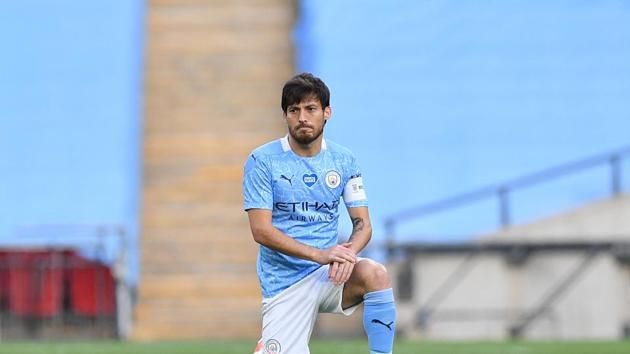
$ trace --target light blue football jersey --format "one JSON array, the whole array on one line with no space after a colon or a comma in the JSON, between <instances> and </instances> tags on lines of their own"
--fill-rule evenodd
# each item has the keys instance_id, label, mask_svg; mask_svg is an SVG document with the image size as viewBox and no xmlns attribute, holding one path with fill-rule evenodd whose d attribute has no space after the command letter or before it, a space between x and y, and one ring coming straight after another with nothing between
<instances>
[{"instance_id":1,"label":"light blue football jersey","mask_svg":"<svg viewBox=\"0 0 630 354\"><path fill-rule=\"evenodd\" d=\"M322 249L334 246L338 240L338 221L341 197L347 207L367 206L367 200L360 170L355 158L349 150L330 141L323 140L320 153L313 157L300 157L291 150L287 136L256 148L250 155L245 165L243 184L244 210L255 209L265 209L272 210L272 222L273 226L302 243ZM264 298L270 298L297 282L321 266L317 263L283 254L267 247L261 245L257 261L257 271Z\"/></svg>"}]
</instances>

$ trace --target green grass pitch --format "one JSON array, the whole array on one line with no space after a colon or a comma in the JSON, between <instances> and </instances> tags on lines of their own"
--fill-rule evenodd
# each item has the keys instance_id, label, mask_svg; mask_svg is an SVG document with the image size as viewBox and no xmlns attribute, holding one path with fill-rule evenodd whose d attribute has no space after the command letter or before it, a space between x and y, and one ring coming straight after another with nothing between
<instances>
[{"instance_id":1,"label":"green grass pitch","mask_svg":"<svg viewBox=\"0 0 630 354\"><path fill-rule=\"evenodd\" d=\"M251 341L229 342L194 342L162 342L140 343L105 342L65 343L22 343L0 342L0 354L178 354L251 354L255 343ZM399 341L395 347L394 353L399 354L626 354L630 353L630 341L608 342L456 342L421 342ZM366 341L312 341L311 346L311 354L364 354L368 353Z\"/></svg>"}]
</instances>

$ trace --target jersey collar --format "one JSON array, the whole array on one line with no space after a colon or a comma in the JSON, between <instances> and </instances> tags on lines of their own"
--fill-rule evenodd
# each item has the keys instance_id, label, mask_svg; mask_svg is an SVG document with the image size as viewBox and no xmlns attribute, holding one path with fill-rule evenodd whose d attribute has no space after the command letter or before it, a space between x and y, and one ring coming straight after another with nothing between
<instances>
[{"instance_id":1,"label":"jersey collar","mask_svg":"<svg viewBox=\"0 0 630 354\"><path fill-rule=\"evenodd\" d=\"M284 152L291 151L291 148L288 139L288 135L286 135L286 136L280 139L283 151ZM326 150L327 149L326 140L322 138L322 142L321 147L322 150Z\"/></svg>"}]
</instances>

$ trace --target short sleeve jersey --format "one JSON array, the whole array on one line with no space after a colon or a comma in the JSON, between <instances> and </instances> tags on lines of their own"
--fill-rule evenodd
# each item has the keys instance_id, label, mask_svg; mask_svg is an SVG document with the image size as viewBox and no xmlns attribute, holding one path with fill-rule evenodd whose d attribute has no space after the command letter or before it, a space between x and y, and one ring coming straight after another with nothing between
<instances>
[{"instance_id":1,"label":"short sleeve jersey","mask_svg":"<svg viewBox=\"0 0 630 354\"><path fill-rule=\"evenodd\" d=\"M354 156L349 150L330 141L322 140L322 147L320 153L312 157L302 157L293 153L286 136L255 149L250 155L244 167L243 192L244 210L255 209L267 209L272 211L272 225L299 242L321 249L332 247L337 243L339 210L341 197L347 208L367 206L367 199L364 188L360 169ZM270 298L297 282L321 266L317 263L287 255L261 245L259 251L257 262L257 271L264 298Z\"/></svg>"}]
</instances>

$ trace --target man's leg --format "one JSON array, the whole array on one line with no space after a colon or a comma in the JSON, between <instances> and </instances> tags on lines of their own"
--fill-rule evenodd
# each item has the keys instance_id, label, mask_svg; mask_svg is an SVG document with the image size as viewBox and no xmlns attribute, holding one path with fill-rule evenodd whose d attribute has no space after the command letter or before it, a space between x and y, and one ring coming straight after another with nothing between
<instances>
[{"instance_id":1,"label":"man's leg","mask_svg":"<svg viewBox=\"0 0 630 354\"><path fill-rule=\"evenodd\" d=\"M282 292L272 299L263 303L262 320L262 338L255 353L276 354L309 354L308 344L318 312L319 300L319 293L328 287L327 282L328 266L323 266L295 284Z\"/></svg>"},{"instance_id":2,"label":"man's leg","mask_svg":"<svg viewBox=\"0 0 630 354\"><path fill-rule=\"evenodd\" d=\"M364 259L356 264L351 276L344 287L342 299L342 308L345 309L364 301L364 317L363 321L371 352L376 354L392 352L396 320L396 311L391 283L387 271L383 265L369 259Z\"/></svg>"}]
</instances>

